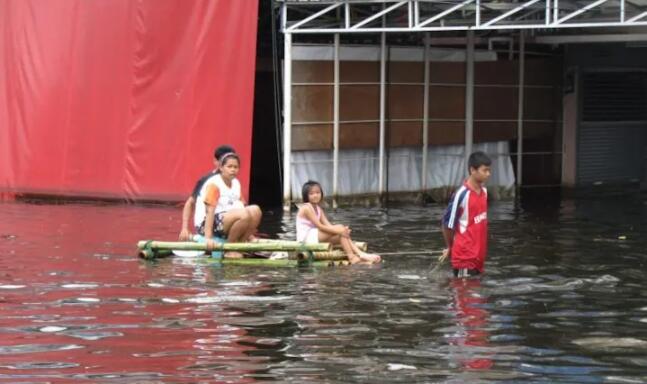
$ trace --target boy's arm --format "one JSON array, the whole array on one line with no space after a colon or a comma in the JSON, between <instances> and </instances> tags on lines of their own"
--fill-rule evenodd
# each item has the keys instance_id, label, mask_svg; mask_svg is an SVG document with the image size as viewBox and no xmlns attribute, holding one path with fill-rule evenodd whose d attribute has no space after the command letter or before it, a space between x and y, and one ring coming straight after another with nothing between
<instances>
[{"instance_id":1,"label":"boy's arm","mask_svg":"<svg viewBox=\"0 0 647 384\"><path fill-rule=\"evenodd\" d=\"M193 212L195 204L195 198L191 195L186 201L184 205L182 217L182 224L181 231L179 235L179 240L184 241L190 241L192 237L191 235L191 231L189 227L190 218Z\"/></svg>"},{"instance_id":2,"label":"boy's arm","mask_svg":"<svg viewBox=\"0 0 647 384\"><path fill-rule=\"evenodd\" d=\"M454 194L451 198L447 208L441 220L441 231L446 245L446 249L444 249L440 258L442 262L446 258L451 255L451 251L454 239L456 219L461 201L461 197Z\"/></svg>"},{"instance_id":3,"label":"boy's arm","mask_svg":"<svg viewBox=\"0 0 647 384\"><path fill-rule=\"evenodd\" d=\"M454 230L449 228L443 223L441 226L443 236L446 246L446 247L450 251L453 243L454 234Z\"/></svg>"}]
</instances>

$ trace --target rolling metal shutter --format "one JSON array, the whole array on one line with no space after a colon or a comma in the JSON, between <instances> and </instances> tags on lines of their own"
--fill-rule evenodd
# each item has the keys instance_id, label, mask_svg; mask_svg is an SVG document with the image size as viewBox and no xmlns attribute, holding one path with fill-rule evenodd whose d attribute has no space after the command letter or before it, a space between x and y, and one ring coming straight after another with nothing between
<instances>
[{"instance_id":1,"label":"rolling metal shutter","mask_svg":"<svg viewBox=\"0 0 647 384\"><path fill-rule=\"evenodd\" d=\"M647 73L639 72L589 72L583 74L581 114L578 133L577 168L577 184L584 185L598 182L609 183L626 183L639 181L641 177L644 131L647 126Z\"/></svg>"}]
</instances>

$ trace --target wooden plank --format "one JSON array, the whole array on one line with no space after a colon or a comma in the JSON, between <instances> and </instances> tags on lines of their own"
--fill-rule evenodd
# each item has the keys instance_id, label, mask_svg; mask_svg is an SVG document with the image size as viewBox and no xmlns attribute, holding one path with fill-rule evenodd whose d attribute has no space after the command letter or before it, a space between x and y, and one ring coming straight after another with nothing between
<instances>
[{"instance_id":1,"label":"wooden plank","mask_svg":"<svg viewBox=\"0 0 647 384\"><path fill-rule=\"evenodd\" d=\"M349 123L340 125L340 148L345 149L376 148L379 143L379 123L376 122L372 123Z\"/></svg>"},{"instance_id":2,"label":"wooden plank","mask_svg":"<svg viewBox=\"0 0 647 384\"><path fill-rule=\"evenodd\" d=\"M423 96L424 88L422 85L418 86L404 85L389 85L387 88L387 115L389 119L423 119Z\"/></svg>"},{"instance_id":3,"label":"wooden plank","mask_svg":"<svg viewBox=\"0 0 647 384\"><path fill-rule=\"evenodd\" d=\"M388 145L391 147L399 147L418 146L422 145L422 122L390 122L388 125Z\"/></svg>"},{"instance_id":4,"label":"wooden plank","mask_svg":"<svg viewBox=\"0 0 647 384\"><path fill-rule=\"evenodd\" d=\"M340 61L340 83L351 82L379 82L380 76L380 69L379 62L361 61Z\"/></svg>"},{"instance_id":5,"label":"wooden plank","mask_svg":"<svg viewBox=\"0 0 647 384\"><path fill-rule=\"evenodd\" d=\"M379 119L379 85L342 85L340 88L340 121L359 120L375 120Z\"/></svg>"},{"instance_id":6,"label":"wooden plank","mask_svg":"<svg viewBox=\"0 0 647 384\"><path fill-rule=\"evenodd\" d=\"M308 122L313 122L332 121L333 117L333 86L310 86L292 86L292 93L293 97L292 102L293 123Z\"/></svg>"},{"instance_id":7,"label":"wooden plank","mask_svg":"<svg viewBox=\"0 0 647 384\"><path fill-rule=\"evenodd\" d=\"M299 61L292 61L292 79L293 83L331 83L334 81L333 70L334 70L332 61Z\"/></svg>"},{"instance_id":8,"label":"wooden plank","mask_svg":"<svg viewBox=\"0 0 647 384\"><path fill-rule=\"evenodd\" d=\"M292 151L313 150L331 150L333 145L333 128L332 124L310 124L306 125L294 125L292 128Z\"/></svg>"}]
</instances>

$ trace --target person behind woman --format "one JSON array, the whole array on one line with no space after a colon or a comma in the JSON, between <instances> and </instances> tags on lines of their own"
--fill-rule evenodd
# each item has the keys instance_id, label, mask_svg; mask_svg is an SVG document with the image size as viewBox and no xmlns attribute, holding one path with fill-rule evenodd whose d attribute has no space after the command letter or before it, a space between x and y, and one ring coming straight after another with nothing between
<instances>
[{"instance_id":1,"label":"person behind woman","mask_svg":"<svg viewBox=\"0 0 647 384\"><path fill-rule=\"evenodd\" d=\"M353 242L350 237L351 229L347 226L339 224L331 224L328 220L320 204L323 198L323 192L320 184L315 181L308 181L303 185L302 192L302 198L304 203L299 209L296 220L297 238L298 241L307 243L328 242L335 244L340 244L352 264L360 263L369 264L378 263L382 260L379 255L362 252Z\"/></svg>"},{"instance_id":2,"label":"person behind woman","mask_svg":"<svg viewBox=\"0 0 647 384\"><path fill-rule=\"evenodd\" d=\"M210 246L214 246L212 238L217 237L225 238L230 242L245 242L256 232L262 214L260 208L255 205L245 206L241 193L241 188L237 176L240 164L240 159L236 153L227 153L220 158L219 167L219 172L207 180L203 186L199 198L206 205L206 212L201 224L198 228L198 232L203 235ZM239 252L227 252L224 257L243 257Z\"/></svg>"}]
</instances>

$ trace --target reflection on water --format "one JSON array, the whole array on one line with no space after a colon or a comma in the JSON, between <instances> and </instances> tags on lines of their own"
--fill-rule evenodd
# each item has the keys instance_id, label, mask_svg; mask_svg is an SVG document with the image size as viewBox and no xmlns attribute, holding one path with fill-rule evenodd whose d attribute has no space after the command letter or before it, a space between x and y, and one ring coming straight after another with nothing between
<instances>
[{"instance_id":1,"label":"reflection on water","mask_svg":"<svg viewBox=\"0 0 647 384\"><path fill-rule=\"evenodd\" d=\"M148 262L135 258L135 241L149 238L174 239L179 227L179 208L72 204L61 205L9 203L0 206L0 382L234 382L273 381L301 383L318 382L406 383L417 382L579 382L641 383L647 380L647 292L644 288L647 202L642 195L608 193L568 198L540 191L519 202L494 202L490 208L490 249L486 275L479 279L451 280L446 269L433 274L434 258L422 253L443 247L438 225L443 206L400 206L387 209L356 208L331 212L335 219L352 224L356 239L369 241L372 251L414 253L386 256L383 266L318 269L299 269L220 266L179 258ZM294 220L278 211L265 213L262 231L285 238L294 238Z\"/></svg>"}]
</instances>

